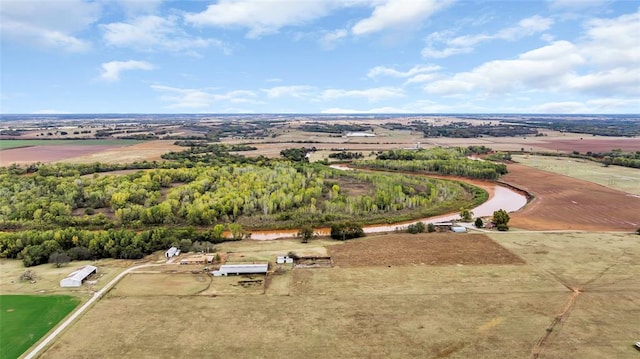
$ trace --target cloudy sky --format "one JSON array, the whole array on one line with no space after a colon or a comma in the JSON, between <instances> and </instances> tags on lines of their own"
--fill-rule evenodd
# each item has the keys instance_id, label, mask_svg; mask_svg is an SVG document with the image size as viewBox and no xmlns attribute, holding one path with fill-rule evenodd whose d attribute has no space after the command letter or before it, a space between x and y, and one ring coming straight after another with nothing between
<instances>
[{"instance_id":1,"label":"cloudy sky","mask_svg":"<svg viewBox=\"0 0 640 359\"><path fill-rule=\"evenodd\" d=\"M0 112L11 113L435 113L640 113L640 2L633 0L622 1L542 0L533 1L379 0L230 0L208 1L112 0L0 0L1 63Z\"/></svg>"}]
</instances>

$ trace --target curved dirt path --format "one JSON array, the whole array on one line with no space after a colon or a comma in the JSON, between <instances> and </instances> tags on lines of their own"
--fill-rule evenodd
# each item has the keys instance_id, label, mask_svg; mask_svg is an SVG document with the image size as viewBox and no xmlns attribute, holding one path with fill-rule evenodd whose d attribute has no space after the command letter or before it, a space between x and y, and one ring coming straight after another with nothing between
<instances>
[{"instance_id":1,"label":"curved dirt path","mask_svg":"<svg viewBox=\"0 0 640 359\"><path fill-rule=\"evenodd\" d=\"M144 264L129 268L122 272L107 284L100 290L94 293L92 298L91 298L62 323L51 333L44 338L41 342L26 355L22 359L29 359L36 358L40 352L52 342L60 334L78 318L82 314L106 293L118 282L126 275L132 271L140 268L161 265L159 264Z\"/></svg>"}]
</instances>

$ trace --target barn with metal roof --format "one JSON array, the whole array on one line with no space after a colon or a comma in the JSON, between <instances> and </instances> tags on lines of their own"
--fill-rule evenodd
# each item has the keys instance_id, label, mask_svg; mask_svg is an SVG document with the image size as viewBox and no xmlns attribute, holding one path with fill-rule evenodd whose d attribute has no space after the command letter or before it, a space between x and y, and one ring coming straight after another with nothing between
<instances>
[{"instance_id":1,"label":"barn with metal roof","mask_svg":"<svg viewBox=\"0 0 640 359\"><path fill-rule=\"evenodd\" d=\"M65 278L60 281L60 287L80 287L85 279L90 275L97 272L97 267L91 265L87 265L71 273Z\"/></svg>"},{"instance_id":2,"label":"barn with metal roof","mask_svg":"<svg viewBox=\"0 0 640 359\"><path fill-rule=\"evenodd\" d=\"M229 264L221 265L220 269L211 273L215 276L226 276L230 274L232 275L249 274L267 274L268 268L268 263L262 263L260 264Z\"/></svg>"}]
</instances>

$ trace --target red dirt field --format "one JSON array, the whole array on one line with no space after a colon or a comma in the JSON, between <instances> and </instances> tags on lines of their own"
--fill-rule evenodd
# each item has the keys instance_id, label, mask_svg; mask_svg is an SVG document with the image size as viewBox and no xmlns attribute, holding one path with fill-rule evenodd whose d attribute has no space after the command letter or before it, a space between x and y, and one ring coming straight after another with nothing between
<instances>
[{"instance_id":1,"label":"red dirt field","mask_svg":"<svg viewBox=\"0 0 640 359\"><path fill-rule=\"evenodd\" d=\"M640 150L640 139L634 138L618 138L614 139L604 138L586 138L582 139L555 139L548 141L543 141L537 144L536 146L558 151L567 152L578 151L585 154L587 151L596 152L608 152L614 149L620 149L627 152L632 152Z\"/></svg>"},{"instance_id":2,"label":"red dirt field","mask_svg":"<svg viewBox=\"0 0 640 359\"><path fill-rule=\"evenodd\" d=\"M38 146L20 148L8 149L0 151L0 166L7 166L14 163L19 164L29 164L39 162L45 163L58 161L81 156L98 153L104 151L117 148L123 146L103 145L94 145L96 146L86 145L81 146L75 145L44 145Z\"/></svg>"},{"instance_id":3,"label":"red dirt field","mask_svg":"<svg viewBox=\"0 0 640 359\"><path fill-rule=\"evenodd\" d=\"M418 264L433 265L452 265L456 264L473 265L498 264L524 264L524 261L483 234L459 233L427 233L417 234L396 233L352 240L342 244L327 247L335 265L342 267L418 265Z\"/></svg>"},{"instance_id":4,"label":"red dirt field","mask_svg":"<svg viewBox=\"0 0 640 359\"><path fill-rule=\"evenodd\" d=\"M509 226L531 230L577 230L600 231L635 231L640 225L640 198L624 192L612 189L593 183L516 164L508 164L509 173L501 179L507 183L527 191L535 196L534 200L523 209L511 214Z\"/></svg>"}]
</instances>

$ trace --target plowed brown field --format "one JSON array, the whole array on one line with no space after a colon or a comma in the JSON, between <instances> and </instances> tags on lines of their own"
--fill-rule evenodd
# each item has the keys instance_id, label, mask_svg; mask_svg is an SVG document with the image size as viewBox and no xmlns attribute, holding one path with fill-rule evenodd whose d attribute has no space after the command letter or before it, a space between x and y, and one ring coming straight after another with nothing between
<instances>
[{"instance_id":1,"label":"plowed brown field","mask_svg":"<svg viewBox=\"0 0 640 359\"><path fill-rule=\"evenodd\" d=\"M633 231L640 227L640 199L636 196L589 182L517 164L508 164L509 173L502 178L505 182L527 191L535 196L534 200L522 210L511 214L510 226L530 230L578 230L601 231L617 230L624 231Z\"/></svg>"},{"instance_id":2,"label":"plowed brown field","mask_svg":"<svg viewBox=\"0 0 640 359\"><path fill-rule=\"evenodd\" d=\"M426 233L413 235L405 233L398 233L354 240L338 245L327 247L335 265L343 267L382 266L404 266L413 264L442 265L464 264L468 265L491 264L523 264L524 261L483 234L457 233Z\"/></svg>"}]
</instances>

